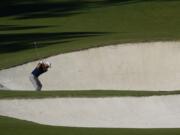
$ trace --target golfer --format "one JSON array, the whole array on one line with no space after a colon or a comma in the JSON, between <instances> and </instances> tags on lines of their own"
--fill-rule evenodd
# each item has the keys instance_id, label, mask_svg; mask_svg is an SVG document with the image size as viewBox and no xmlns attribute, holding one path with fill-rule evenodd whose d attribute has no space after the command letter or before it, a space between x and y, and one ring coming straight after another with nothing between
<instances>
[{"instance_id":1,"label":"golfer","mask_svg":"<svg viewBox=\"0 0 180 135\"><path fill-rule=\"evenodd\" d=\"M30 76L30 80L32 83L34 87L37 91L41 91L42 85L38 77L42 74L48 71L48 67L49 69L51 67L51 63L50 62L46 62L40 61L33 71L32 71Z\"/></svg>"}]
</instances>

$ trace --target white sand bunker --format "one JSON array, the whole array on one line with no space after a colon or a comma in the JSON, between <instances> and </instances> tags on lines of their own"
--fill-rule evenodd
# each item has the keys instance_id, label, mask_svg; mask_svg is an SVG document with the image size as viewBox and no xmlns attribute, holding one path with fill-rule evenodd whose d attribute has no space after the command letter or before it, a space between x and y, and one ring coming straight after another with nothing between
<instances>
[{"instance_id":1,"label":"white sand bunker","mask_svg":"<svg viewBox=\"0 0 180 135\"><path fill-rule=\"evenodd\" d=\"M127 44L123 44L103 47L97 48L76 52L69 53L56 56L48 58L48 61L52 62L52 67L49 72L44 75L40 78L44 86L43 89L48 90L78 90L106 89L124 90L180 90L180 42L153 42L151 43ZM0 71L0 83L7 87L11 89L24 90L34 90L28 78L30 73L37 63L38 62L32 62L24 65L9 69Z\"/></svg>"},{"instance_id":2,"label":"white sand bunker","mask_svg":"<svg viewBox=\"0 0 180 135\"><path fill-rule=\"evenodd\" d=\"M36 99L20 100L16 99L12 100L0 100L0 115L12 117L35 122L43 124L52 125L64 126L83 127L110 127L117 128L121 127L135 128L180 128L180 96L161 96L159 97L147 97L137 98L133 97L129 98L128 97L124 98L66 98L44 99Z\"/></svg>"}]
</instances>

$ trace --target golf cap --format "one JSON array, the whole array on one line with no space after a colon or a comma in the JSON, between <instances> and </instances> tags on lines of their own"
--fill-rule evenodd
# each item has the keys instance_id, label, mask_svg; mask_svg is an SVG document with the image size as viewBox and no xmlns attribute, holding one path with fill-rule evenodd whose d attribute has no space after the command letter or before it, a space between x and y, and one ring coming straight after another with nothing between
<instances>
[{"instance_id":1,"label":"golf cap","mask_svg":"<svg viewBox=\"0 0 180 135\"><path fill-rule=\"evenodd\" d=\"M49 66L50 67L51 67L51 63L47 61L44 63Z\"/></svg>"}]
</instances>

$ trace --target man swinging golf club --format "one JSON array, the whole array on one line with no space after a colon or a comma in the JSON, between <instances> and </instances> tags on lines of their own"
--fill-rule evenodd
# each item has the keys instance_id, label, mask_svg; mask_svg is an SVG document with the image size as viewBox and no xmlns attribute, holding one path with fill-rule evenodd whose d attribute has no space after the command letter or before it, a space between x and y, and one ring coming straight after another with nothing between
<instances>
[{"instance_id":1,"label":"man swinging golf club","mask_svg":"<svg viewBox=\"0 0 180 135\"><path fill-rule=\"evenodd\" d=\"M32 71L30 76L30 80L32 83L34 87L37 91L41 91L42 85L38 77L42 74L48 71L49 70L47 69L51 67L51 63L46 61L47 62L41 61L40 61L33 71Z\"/></svg>"}]
</instances>

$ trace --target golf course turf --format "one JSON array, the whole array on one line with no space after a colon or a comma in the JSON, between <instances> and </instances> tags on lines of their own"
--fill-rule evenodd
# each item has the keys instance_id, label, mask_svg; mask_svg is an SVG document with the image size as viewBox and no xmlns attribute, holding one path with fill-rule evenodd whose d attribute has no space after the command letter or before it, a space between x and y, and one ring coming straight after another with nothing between
<instances>
[{"instance_id":1,"label":"golf course turf","mask_svg":"<svg viewBox=\"0 0 180 135\"><path fill-rule=\"evenodd\" d=\"M13 1L7 0L2 0L0 7L0 52L0 58L1 60L0 69L2 69L39 59L40 58L67 52L69 52L93 47L130 42L154 41L180 40L180 26L179 24L180 20L180 2L176 0L166 1L168 0L92 0L86 0L82 1L78 0L43 0L45 1L38 0L34 1L30 0L17 0ZM35 40L38 44L38 56L36 56L34 44Z\"/></svg>"},{"instance_id":2,"label":"golf course turf","mask_svg":"<svg viewBox=\"0 0 180 135\"><path fill-rule=\"evenodd\" d=\"M161 41L176 41L180 40L180 1L176 0L13 0L2 0L0 6L0 70L8 68L25 63L54 55L96 47L115 44L140 42ZM75 135L176 135L180 134L180 128L157 128L153 129L113 128L85 128L63 127L42 125L27 121L20 120L8 117L0 116L0 135L48 135L52 134ZM0 90L0 99L10 99L19 98L23 99L28 98L70 97L115 97L134 96L138 97L145 96L156 96L180 94L180 91L121 91L111 90L67 91L44 91L40 92L30 91L10 91ZM33 42L37 42L37 47L36 49ZM37 49L38 53L36 56L36 50Z\"/></svg>"},{"instance_id":3,"label":"golf course turf","mask_svg":"<svg viewBox=\"0 0 180 135\"><path fill-rule=\"evenodd\" d=\"M139 129L119 128L80 128L66 127L50 126L42 125L26 121L16 119L7 117L0 116L0 128L1 134L6 135L17 135L21 134L32 135L41 135L39 134L48 135L56 134L73 135L176 135L180 134L180 129L174 128L162 129L164 128L150 129Z\"/></svg>"},{"instance_id":4,"label":"golf course turf","mask_svg":"<svg viewBox=\"0 0 180 135\"><path fill-rule=\"evenodd\" d=\"M8 99L17 98L21 99L32 98L44 98L61 97L85 97L89 98L94 97L130 97L130 96L134 97L138 97L155 96L171 95L175 95L180 94L180 91L129 91L107 90L96 90L82 91L84 90L78 91L44 91L40 92L32 91L13 91L1 90L0 93L0 99Z\"/></svg>"}]
</instances>

